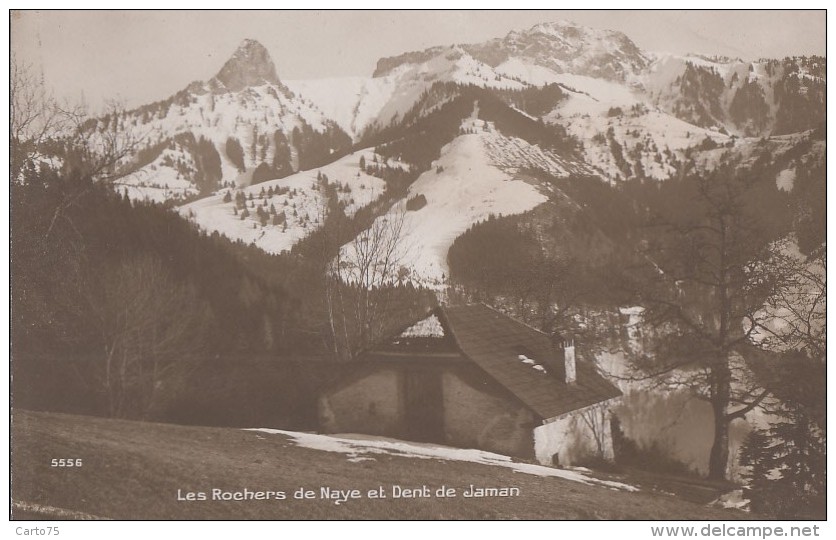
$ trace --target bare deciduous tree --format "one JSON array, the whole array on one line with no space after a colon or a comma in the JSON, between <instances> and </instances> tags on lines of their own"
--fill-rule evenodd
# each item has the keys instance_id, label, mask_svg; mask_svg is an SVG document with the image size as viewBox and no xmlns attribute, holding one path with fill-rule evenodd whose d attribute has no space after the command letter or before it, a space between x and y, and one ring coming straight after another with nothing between
<instances>
[{"instance_id":1,"label":"bare deciduous tree","mask_svg":"<svg viewBox=\"0 0 836 540\"><path fill-rule=\"evenodd\" d=\"M598 458L605 459L613 459L610 453L611 445L609 439L611 438L610 431L608 409L604 407L593 406L585 410L579 415L575 417L575 422L579 421L583 423L592 435L596 445L596 454Z\"/></svg>"},{"instance_id":2,"label":"bare deciduous tree","mask_svg":"<svg viewBox=\"0 0 836 540\"><path fill-rule=\"evenodd\" d=\"M767 349L779 351L796 350L805 352L810 358L824 360L826 356L826 266L826 250L823 246L807 257L803 257L797 250L793 242L788 239L774 245L773 254L768 263L775 268L779 268L786 278L783 282L766 301L763 309L755 313L750 322L755 328L755 340Z\"/></svg>"},{"instance_id":3,"label":"bare deciduous tree","mask_svg":"<svg viewBox=\"0 0 836 540\"><path fill-rule=\"evenodd\" d=\"M31 65L22 62L13 55L10 64L10 121L12 178L17 181L22 171L29 166L35 166L43 146L48 140L66 135L71 127L73 119L81 113L77 108L61 107L52 94L46 88Z\"/></svg>"},{"instance_id":4,"label":"bare deciduous tree","mask_svg":"<svg viewBox=\"0 0 836 540\"><path fill-rule=\"evenodd\" d=\"M644 321L655 330L655 349L636 361L639 378L672 388L685 389L711 405L714 419L714 436L709 458L709 478L725 479L729 458L729 425L763 403L771 393L754 376L746 364L761 353L752 346L752 337L762 317L763 302L784 288L794 274L795 269L771 263L772 234L760 211L746 202L758 179L733 166L724 166L709 174L688 176L679 183L658 212L657 235L649 242L646 254L657 267L651 271L644 270L633 277L637 304L645 306Z\"/></svg>"},{"instance_id":5,"label":"bare deciduous tree","mask_svg":"<svg viewBox=\"0 0 836 540\"><path fill-rule=\"evenodd\" d=\"M387 213L374 220L369 227L359 231L349 243L340 248L326 270L328 283L326 289L331 328L336 335L335 342L342 343L343 350L337 352L339 357L352 358L361 350L367 347L380 337L385 328L392 305L392 287L403 284L409 277L406 262L409 249L406 227L406 211L403 203L399 203Z\"/></svg>"},{"instance_id":6,"label":"bare deciduous tree","mask_svg":"<svg viewBox=\"0 0 836 540\"><path fill-rule=\"evenodd\" d=\"M198 352L210 318L208 306L195 306L196 294L189 287L176 283L167 273L158 259L150 256L144 256L105 268L94 284L89 284L87 296L104 348L100 366L96 371L96 385L106 396L110 415L116 417L144 417L153 406L168 377Z\"/></svg>"},{"instance_id":7,"label":"bare deciduous tree","mask_svg":"<svg viewBox=\"0 0 836 540\"><path fill-rule=\"evenodd\" d=\"M100 119L90 119L84 107L80 105L60 104L36 75L32 66L21 62L13 57L11 62L10 85L11 172L13 181L24 181L29 170L36 170L42 163L56 169L64 169L65 176L86 177L98 182L113 182L135 171L132 159L145 136L119 125L119 119L124 116L124 107L118 102L109 102L105 118L113 118L113 122L104 122ZM67 210L78 202L86 193L87 189L67 190L63 198L57 202L50 216L46 234L50 235L59 222L68 221ZM75 228L73 223L67 222L71 228Z\"/></svg>"}]
</instances>

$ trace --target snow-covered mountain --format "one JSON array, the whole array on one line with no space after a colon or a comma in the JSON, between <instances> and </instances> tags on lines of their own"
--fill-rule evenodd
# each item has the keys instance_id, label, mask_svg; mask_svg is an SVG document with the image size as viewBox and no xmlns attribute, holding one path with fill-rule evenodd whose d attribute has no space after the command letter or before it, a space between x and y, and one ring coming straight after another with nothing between
<instances>
[{"instance_id":1,"label":"snow-covered mountain","mask_svg":"<svg viewBox=\"0 0 836 540\"><path fill-rule=\"evenodd\" d=\"M659 55L649 66L642 79L644 89L653 104L690 123L704 127L715 126L743 136L781 135L812 129L824 121L826 59L819 57L801 57L780 59L762 59L752 62L728 59L708 59L696 56Z\"/></svg>"},{"instance_id":2,"label":"snow-covered mountain","mask_svg":"<svg viewBox=\"0 0 836 540\"><path fill-rule=\"evenodd\" d=\"M822 58L746 61L657 54L642 51L624 34L560 21L542 24L482 43L433 48L380 59L372 76L282 82L268 52L258 41L245 40L211 80L193 83L170 98L138 108L126 114L97 119L94 130L131 130L144 137L147 145L138 172L123 180L121 188L131 196L156 200L187 199L211 193L221 186L248 185L259 167L256 180L275 178L319 166L347 153L352 143L398 123L435 84L452 83L511 91L556 84L569 97L540 118L564 126L584 143L584 159L610 180L635 177L664 178L671 174L685 149L709 144L728 145L731 137L794 133L816 127L823 118L826 62ZM190 133L194 144L182 137Z\"/></svg>"},{"instance_id":3,"label":"snow-covered mountain","mask_svg":"<svg viewBox=\"0 0 836 540\"><path fill-rule=\"evenodd\" d=\"M287 175L304 168L326 163L348 151L351 142L348 136L326 115L311 103L295 95L281 82L267 50L258 42L250 39L244 41L214 77L207 81L195 81L169 99L143 106L119 115L109 115L95 120L89 128L96 131L124 130L141 139L144 147L139 154L138 170L120 181L120 188L133 197L159 201L183 199L210 194L223 186L246 186L253 182Z\"/></svg>"},{"instance_id":4,"label":"snow-covered mountain","mask_svg":"<svg viewBox=\"0 0 836 540\"><path fill-rule=\"evenodd\" d=\"M577 81L591 80L610 85L603 101L610 101L624 95L691 124L742 136L757 136L795 132L815 127L823 119L826 59L816 57L748 62L728 59L708 59L698 56L676 56L643 51L623 33L580 26L567 21L538 24L525 31L513 31L503 38L496 38L483 43L431 48L380 59L372 77L336 78L287 82L288 86L315 103L356 139L368 130L383 128L399 118L436 82L454 82L494 88L519 88L556 83L571 89L587 86ZM594 99L602 99L599 91Z\"/></svg>"},{"instance_id":5,"label":"snow-covered mountain","mask_svg":"<svg viewBox=\"0 0 836 540\"><path fill-rule=\"evenodd\" d=\"M89 128L100 133L123 130L145 137L134 173L120 180L117 189L131 198L180 202L180 213L203 228L278 253L289 249L321 226L321 206L337 201L349 216L375 202L382 208L402 206L407 200L424 200L423 207L407 212L408 225L421 245L415 248L415 273L424 284L438 284L446 277L446 250L458 234L489 215L530 211L549 188L525 176L527 171L539 169L555 177L589 176L613 183L629 179L667 179L688 162L707 168L728 152L754 156L764 143L783 151L805 138L759 140L763 135L805 132L818 126L824 106L825 62L822 58L746 61L656 54L643 51L624 34L560 21L541 24L481 43L434 47L379 60L372 76L282 81L268 51L257 41L245 40L211 80L194 82L170 98L118 115L99 118ZM378 161L377 168L365 168L359 162L361 155L366 163ZM400 171L397 183L382 169ZM478 88L482 95L459 89Z\"/></svg>"},{"instance_id":6,"label":"snow-covered mountain","mask_svg":"<svg viewBox=\"0 0 836 540\"><path fill-rule=\"evenodd\" d=\"M650 59L623 33L580 26L568 21L556 21L536 25L526 31L512 31L503 38L496 38L480 44L463 45L458 47L480 63L504 74L520 64L539 67L554 73L571 73L610 80L627 81L645 68ZM446 52L444 47L434 47L421 52L406 53L398 56L379 60L373 76L377 77L384 76L405 65L421 65ZM522 72L516 75L528 84L529 74Z\"/></svg>"},{"instance_id":7,"label":"snow-covered mountain","mask_svg":"<svg viewBox=\"0 0 836 540\"><path fill-rule=\"evenodd\" d=\"M310 99L337 120L344 130L356 137L366 130L385 127L402 116L417 101L421 94L437 82L451 82L495 88L519 89L554 82L556 74L569 73L624 82L633 81L650 60L622 33L582 27L569 22L562 21L537 25L527 31L510 33L504 38L497 38L481 44L441 46L379 60L371 78L325 79L287 82L293 90Z\"/></svg>"}]
</instances>

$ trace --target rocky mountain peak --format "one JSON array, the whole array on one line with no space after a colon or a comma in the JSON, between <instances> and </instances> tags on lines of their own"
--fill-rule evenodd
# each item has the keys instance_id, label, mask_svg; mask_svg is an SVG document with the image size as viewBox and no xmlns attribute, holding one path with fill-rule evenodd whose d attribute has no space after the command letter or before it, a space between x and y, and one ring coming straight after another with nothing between
<instances>
[{"instance_id":1,"label":"rocky mountain peak","mask_svg":"<svg viewBox=\"0 0 836 540\"><path fill-rule=\"evenodd\" d=\"M281 85L275 67L268 51L261 43L253 39L245 39L239 46L231 57L224 65L215 77L210 82L215 89L221 91L238 91L248 87L261 85L267 83Z\"/></svg>"},{"instance_id":2,"label":"rocky mountain peak","mask_svg":"<svg viewBox=\"0 0 836 540\"><path fill-rule=\"evenodd\" d=\"M474 47L474 56L487 58L498 64L508 58L518 58L560 72L567 72L613 80L622 81L646 68L650 59L631 39L621 32L582 26L566 19L538 24L525 31L512 31L503 38L498 38Z\"/></svg>"},{"instance_id":3,"label":"rocky mountain peak","mask_svg":"<svg viewBox=\"0 0 836 540\"><path fill-rule=\"evenodd\" d=\"M559 73L571 73L617 81L624 81L639 73L648 66L650 59L633 41L621 32L588 27L564 20L538 24L526 30L512 31L503 38L496 38L481 43L456 46L453 51L463 51L491 67L495 67L510 59L514 59L548 68ZM422 63L446 51L444 47L434 47L421 51L408 52L400 55L379 60L374 75L378 77L387 75L400 65Z\"/></svg>"}]
</instances>

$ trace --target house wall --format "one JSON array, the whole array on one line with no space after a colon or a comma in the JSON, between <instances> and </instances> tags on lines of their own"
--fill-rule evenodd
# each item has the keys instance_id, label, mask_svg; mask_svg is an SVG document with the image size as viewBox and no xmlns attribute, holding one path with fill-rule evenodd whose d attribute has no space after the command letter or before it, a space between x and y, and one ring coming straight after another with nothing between
<instances>
[{"instance_id":1,"label":"house wall","mask_svg":"<svg viewBox=\"0 0 836 540\"><path fill-rule=\"evenodd\" d=\"M503 454L529 458L534 457L534 443L532 430L536 423L533 413L500 390L493 388L492 382L466 370L445 370L442 375L445 442L450 445L468 448L478 448Z\"/></svg>"},{"instance_id":2,"label":"house wall","mask_svg":"<svg viewBox=\"0 0 836 540\"><path fill-rule=\"evenodd\" d=\"M534 450L537 461L546 465L576 465L590 459L598 459L613 460L613 452L611 426L610 422L611 416L610 407L612 401L585 408L563 416L554 421L539 426L534 429Z\"/></svg>"},{"instance_id":3,"label":"house wall","mask_svg":"<svg viewBox=\"0 0 836 540\"><path fill-rule=\"evenodd\" d=\"M397 368L377 367L351 383L322 394L319 399L319 413L320 429L327 433L348 433L352 432L396 437L401 436L403 414L400 387L400 374Z\"/></svg>"},{"instance_id":4,"label":"house wall","mask_svg":"<svg viewBox=\"0 0 836 540\"><path fill-rule=\"evenodd\" d=\"M437 442L465 448L477 448L504 454L527 458L534 458L534 427L538 422L533 413L517 401L504 389L475 367L458 365L433 368L440 378L443 433ZM379 365L366 368L352 379L322 394L319 399L320 430L326 433L346 433L353 432L410 439L410 430L406 423L406 401L404 393L408 367Z\"/></svg>"}]
</instances>

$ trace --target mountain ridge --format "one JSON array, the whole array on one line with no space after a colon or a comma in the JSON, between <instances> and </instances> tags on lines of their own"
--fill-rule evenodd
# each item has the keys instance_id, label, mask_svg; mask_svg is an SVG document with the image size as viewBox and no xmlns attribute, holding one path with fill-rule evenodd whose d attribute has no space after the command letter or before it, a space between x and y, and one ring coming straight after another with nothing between
<instances>
[{"instance_id":1,"label":"mountain ridge","mask_svg":"<svg viewBox=\"0 0 836 540\"><path fill-rule=\"evenodd\" d=\"M569 21L559 20L535 25L524 31L513 30L504 37L491 39L482 43L455 45L450 48L460 48L486 64L495 68L513 56L527 58L542 66L566 70L570 68L577 74L592 74L622 80L627 73L646 64L648 60L635 44L623 33L610 30L602 30L581 26ZM427 49L379 59L372 77L384 76L405 63L423 62L441 53L446 47L432 47ZM609 66L608 61L615 62ZM624 65L617 64L625 61Z\"/></svg>"},{"instance_id":2,"label":"mountain ridge","mask_svg":"<svg viewBox=\"0 0 836 540\"><path fill-rule=\"evenodd\" d=\"M355 139L370 130L381 129L403 116L424 89L439 81L466 83L500 89L512 89L556 83L571 86L573 78L584 77L622 86L620 91L633 93L648 106L701 128L716 129L738 136L762 136L795 132L816 127L817 117L823 115L826 59L819 57L803 57L745 61L694 55L672 55L643 51L624 33L585 27L565 20L539 24L479 43L438 46L379 59L371 78L288 81L295 93L308 97L332 118L340 117L339 124Z\"/></svg>"}]
</instances>

